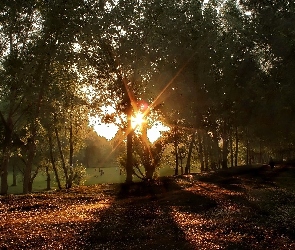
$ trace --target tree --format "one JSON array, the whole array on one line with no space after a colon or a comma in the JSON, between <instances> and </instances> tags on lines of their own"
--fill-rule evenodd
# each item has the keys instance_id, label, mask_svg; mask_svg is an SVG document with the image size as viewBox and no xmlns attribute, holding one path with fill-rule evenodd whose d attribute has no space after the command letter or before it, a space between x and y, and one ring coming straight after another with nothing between
<instances>
[{"instance_id":1,"label":"tree","mask_svg":"<svg viewBox=\"0 0 295 250\"><path fill-rule=\"evenodd\" d=\"M279 151L280 145L285 145L290 144L287 147L291 148L294 140L292 132L292 120L294 109L294 103L289 99L294 90L290 84L294 75L292 70L294 63L294 35L292 31L291 24L294 20L294 3L287 1L264 1L260 2L256 1L246 0L241 2L244 8L251 13L251 20L255 29L252 36L256 44L256 55L258 59L259 65L265 76L263 80L263 91L260 95L257 112L255 119L256 128L254 133L260 140L267 144L267 147L273 151ZM277 117L280 113L280 118Z\"/></svg>"},{"instance_id":2,"label":"tree","mask_svg":"<svg viewBox=\"0 0 295 250\"><path fill-rule=\"evenodd\" d=\"M12 138L16 137L17 126L20 120L26 111L23 107L24 94L27 90L24 86L28 79L29 59L27 55L30 50L35 37L40 31L33 25L38 21L34 1L27 1L24 3L21 1L2 1L0 7L1 18L0 19L2 28L1 33L3 39L1 49L1 95L1 105L0 116L4 129L1 165L1 194L6 194L8 187L7 183L8 167L9 160L13 145Z\"/></svg>"},{"instance_id":3,"label":"tree","mask_svg":"<svg viewBox=\"0 0 295 250\"><path fill-rule=\"evenodd\" d=\"M143 96L148 95L148 91L156 86L149 84L154 75L161 74L160 69L166 67L175 70L175 66L167 66L166 60L174 61L176 55L180 54L178 50L183 45L175 34L183 24L182 22L185 18L184 9L184 5L180 5L173 1L162 0L164 1L139 2L129 1L120 1L107 7L93 8L93 13L87 29L87 35L92 39L87 39L85 43L81 43L83 53L89 62L93 62L92 67L96 70L100 85L97 86L99 95L104 95L103 99L107 102L113 102L117 104L118 110L126 115L127 156L126 165L127 174L126 181L131 183L132 179L132 157L133 133L131 125L131 117L138 108L136 104L137 100L144 99ZM159 102L154 102L151 106L156 106ZM171 55L171 49L175 52ZM93 55L93 51L99 52ZM102 29L98 30L99 25ZM101 87L107 84L107 87ZM100 64L96 64L99 60Z\"/></svg>"},{"instance_id":4,"label":"tree","mask_svg":"<svg viewBox=\"0 0 295 250\"><path fill-rule=\"evenodd\" d=\"M79 0L68 3L57 1L48 3L41 1L29 1L25 2L17 1L5 2L1 3L2 11L3 36L8 38L7 51L9 52L2 62L3 67L2 73L3 79L1 88L6 91L1 99L1 103L7 105L5 112L1 110L1 120L6 128L6 145L3 149L4 155L1 166L4 174L2 179L3 193L6 192L7 167L11 145L11 138L13 133L17 133L16 125L20 123L23 146L22 156L25 161L23 189L24 193L30 192L33 178L32 171L34 167L37 147L44 127L49 127L42 122L49 121L43 118L48 115L47 111L52 112L48 103L52 104L50 96L63 97L58 91L68 90L62 93L68 98L74 100L69 96L75 96L80 87L77 72L75 72L75 63L78 59L74 46L77 36L80 32L83 21L80 17L84 15L87 8L80 8ZM54 106L64 110L69 106ZM69 88L67 84L71 85L76 81L75 87ZM70 150L71 160L73 157L73 146ZM3 48L2 53L6 52Z\"/></svg>"}]
</instances>

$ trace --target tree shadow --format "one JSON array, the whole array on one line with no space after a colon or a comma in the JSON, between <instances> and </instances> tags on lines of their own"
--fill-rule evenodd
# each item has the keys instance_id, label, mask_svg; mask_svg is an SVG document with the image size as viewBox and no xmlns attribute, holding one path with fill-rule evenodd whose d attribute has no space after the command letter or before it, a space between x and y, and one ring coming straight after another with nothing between
<instances>
[{"instance_id":1,"label":"tree shadow","mask_svg":"<svg viewBox=\"0 0 295 250\"><path fill-rule=\"evenodd\" d=\"M221 172L217 172L210 175L204 176L197 180L200 181L210 183L228 191L228 194L224 194L224 199L229 201L242 207L250 208L247 218L244 223L251 222L265 227L279 235L286 235L290 240L295 240L295 228L291 222L287 227L285 223L280 222L280 218L286 217L286 213L284 209L285 204L287 209L294 206L294 195L280 189L279 188L276 182L276 178L281 174L289 170L284 166L278 166L274 169L271 169L267 164L262 166L253 168L247 167L240 170L238 168L234 170L226 170ZM257 195L252 198L254 199L249 199L250 191ZM247 189L244 185L247 184ZM290 175L292 176L292 170Z\"/></svg>"},{"instance_id":2,"label":"tree shadow","mask_svg":"<svg viewBox=\"0 0 295 250\"><path fill-rule=\"evenodd\" d=\"M276 186L273 181L275 176L280 172L285 170L282 168L277 168L272 171L268 165L263 165L259 167L246 166L233 168L218 171L199 177L198 180L203 182L212 183L228 190L236 192L240 192L244 190L242 183L242 179L247 182L254 186L254 188L259 188L265 185L272 187Z\"/></svg>"},{"instance_id":3,"label":"tree shadow","mask_svg":"<svg viewBox=\"0 0 295 250\"><path fill-rule=\"evenodd\" d=\"M183 190L173 179L165 178L159 182L149 183L139 183L128 186L122 185L118 191L118 195L114 203L106 210L101 213L93 214L99 218L99 222L91 224L89 231L82 233L83 237L83 245L80 249L185 249L196 249L186 239L185 234L179 226L174 220L171 214L171 208L177 206L178 210L200 213L216 205L213 201L206 197Z\"/></svg>"}]
</instances>

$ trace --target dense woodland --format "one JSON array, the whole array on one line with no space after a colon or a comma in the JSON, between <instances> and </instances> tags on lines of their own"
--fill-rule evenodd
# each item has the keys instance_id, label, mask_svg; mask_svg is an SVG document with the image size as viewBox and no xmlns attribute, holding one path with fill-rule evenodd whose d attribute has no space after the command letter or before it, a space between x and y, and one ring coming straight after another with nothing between
<instances>
[{"instance_id":1,"label":"dense woodland","mask_svg":"<svg viewBox=\"0 0 295 250\"><path fill-rule=\"evenodd\" d=\"M148 1L130 0L74 0L70 1L56 0L1 0L0 6L0 134L1 194L6 194L8 189L8 172L16 168L23 174L23 193L31 192L34 179L39 171L44 171L56 181L59 188L70 188L78 182L82 172L92 160L86 157L96 155L97 142L93 142L94 135L89 126L89 114L104 116L105 122L113 123L115 117L104 115L101 108L113 104L118 114L124 114L121 129L124 139L116 138L113 145L124 154L118 160L126 172L126 182L132 182L133 175L141 173L146 178L152 178L155 171L165 160L165 152L172 154L175 174L189 173L193 162L199 166L201 171L247 164L268 162L270 156L278 160L293 160L294 156L295 89L293 85L295 70L295 2L285 0L230 0L226 1L210 0L206 3L194 0L152 0ZM153 115L169 126L170 130L153 144L148 142L144 128L141 135L133 134L130 117L141 108L138 104L143 100L150 105L143 111L146 116Z\"/></svg>"}]
</instances>

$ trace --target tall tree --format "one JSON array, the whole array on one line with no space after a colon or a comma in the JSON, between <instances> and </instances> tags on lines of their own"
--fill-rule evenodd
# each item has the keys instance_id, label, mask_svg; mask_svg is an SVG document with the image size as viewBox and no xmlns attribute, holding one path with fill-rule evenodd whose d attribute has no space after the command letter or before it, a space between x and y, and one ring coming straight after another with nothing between
<instances>
[{"instance_id":1,"label":"tall tree","mask_svg":"<svg viewBox=\"0 0 295 250\"><path fill-rule=\"evenodd\" d=\"M2 150L1 169L1 194L6 194L8 189L7 180L9 158L12 150L12 141L16 134L18 124L23 117L27 110L22 106L25 98L25 93L29 93L27 88L24 86L29 82L30 74L31 58L28 56L34 43L36 36L41 33L39 27L34 25L40 20L36 8L35 1L26 1L25 3L21 1L2 1L0 6L1 37L2 41L1 48L1 103L0 116L4 129L4 138Z\"/></svg>"}]
</instances>

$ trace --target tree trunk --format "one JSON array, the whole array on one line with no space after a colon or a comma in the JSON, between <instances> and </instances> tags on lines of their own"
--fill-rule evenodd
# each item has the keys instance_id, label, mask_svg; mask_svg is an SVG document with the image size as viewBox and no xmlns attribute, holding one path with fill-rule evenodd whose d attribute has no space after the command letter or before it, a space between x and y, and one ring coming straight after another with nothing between
<instances>
[{"instance_id":1,"label":"tree trunk","mask_svg":"<svg viewBox=\"0 0 295 250\"><path fill-rule=\"evenodd\" d=\"M8 165L10 157L9 142L8 144L4 143L5 144L3 148L2 153L1 170L0 168L1 174L1 195L6 195L8 191Z\"/></svg>"},{"instance_id":2,"label":"tree trunk","mask_svg":"<svg viewBox=\"0 0 295 250\"><path fill-rule=\"evenodd\" d=\"M33 182L39 171L40 167L39 165L34 172L34 173L31 177L31 179L29 183L29 192L33 192L32 191Z\"/></svg>"},{"instance_id":3,"label":"tree trunk","mask_svg":"<svg viewBox=\"0 0 295 250\"><path fill-rule=\"evenodd\" d=\"M177 132L177 128L175 125L174 130L174 145L175 161L175 175L178 175L179 166L178 151L178 143Z\"/></svg>"},{"instance_id":4,"label":"tree trunk","mask_svg":"<svg viewBox=\"0 0 295 250\"><path fill-rule=\"evenodd\" d=\"M127 150L126 169L126 183L132 183L133 179L133 175L132 177L133 171L133 159L132 155L133 151L133 130L131 122L132 112L132 108L131 103L128 104L127 113Z\"/></svg>"},{"instance_id":5,"label":"tree trunk","mask_svg":"<svg viewBox=\"0 0 295 250\"><path fill-rule=\"evenodd\" d=\"M230 153L230 157L231 167L234 167L234 160L233 145L232 131L230 128L229 141Z\"/></svg>"},{"instance_id":6,"label":"tree trunk","mask_svg":"<svg viewBox=\"0 0 295 250\"><path fill-rule=\"evenodd\" d=\"M145 173L146 176L144 177L148 180L152 180L154 173L155 169L152 167L148 167L150 168L146 168Z\"/></svg>"},{"instance_id":7,"label":"tree trunk","mask_svg":"<svg viewBox=\"0 0 295 250\"><path fill-rule=\"evenodd\" d=\"M180 164L181 174L182 176L184 172L183 169L183 159L184 158L180 157Z\"/></svg>"},{"instance_id":8,"label":"tree trunk","mask_svg":"<svg viewBox=\"0 0 295 250\"><path fill-rule=\"evenodd\" d=\"M17 186L17 176L16 167L14 163L13 166L13 181L12 186Z\"/></svg>"},{"instance_id":9,"label":"tree trunk","mask_svg":"<svg viewBox=\"0 0 295 250\"><path fill-rule=\"evenodd\" d=\"M178 146L178 158L180 161L180 165L181 175L185 174L184 173L183 164L183 159L184 159L186 154L185 152L185 148L183 147L179 148Z\"/></svg>"},{"instance_id":10,"label":"tree trunk","mask_svg":"<svg viewBox=\"0 0 295 250\"><path fill-rule=\"evenodd\" d=\"M259 141L259 163L262 164L263 163L262 156L262 147L261 138Z\"/></svg>"},{"instance_id":11,"label":"tree trunk","mask_svg":"<svg viewBox=\"0 0 295 250\"><path fill-rule=\"evenodd\" d=\"M47 175L46 183L47 185L46 190L51 190L51 177L49 172L49 168L50 167L46 166L46 177Z\"/></svg>"},{"instance_id":12,"label":"tree trunk","mask_svg":"<svg viewBox=\"0 0 295 250\"><path fill-rule=\"evenodd\" d=\"M38 72L43 72L41 71L45 70L45 74L43 76L41 73L37 75L35 80L40 82L41 85L40 88L36 102L35 109L33 115L31 131L31 136L28 140L28 153L27 162L25 166L24 173L23 189L23 193L26 194L32 191L33 179L35 178L32 178L31 174L33 167L33 161L35 156L36 150L36 139L37 135L38 125L37 119L40 115L42 103L45 90L45 86L48 76L48 72L47 68L50 62L48 55L44 55L45 57L40 63L40 65L37 71Z\"/></svg>"},{"instance_id":13,"label":"tree trunk","mask_svg":"<svg viewBox=\"0 0 295 250\"><path fill-rule=\"evenodd\" d=\"M185 170L185 174L189 174L191 170L191 158L194 145L196 136L196 131L194 131L191 137L191 141L190 142L188 154L187 159Z\"/></svg>"},{"instance_id":14,"label":"tree trunk","mask_svg":"<svg viewBox=\"0 0 295 250\"><path fill-rule=\"evenodd\" d=\"M53 156L53 145L51 135L48 136L49 141L50 157L51 162L55 176L56 181L59 189L60 190L62 189L60 181L58 174L58 172L57 168L55 164L55 160Z\"/></svg>"},{"instance_id":15,"label":"tree trunk","mask_svg":"<svg viewBox=\"0 0 295 250\"><path fill-rule=\"evenodd\" d=\"M23 194L26 194L32 191L32 178L31 174L32 172L33 162L35 155L35 143L34 139L30 138L28 144L28 158L26 163L25 166L23 176L24 174L23 183Z\"/></svg>"},{"instance_id":16,"label":"tree trunk","mask_svg":"<svg viewBox=\"0 0 295 250\"><path fill-rule=\"evenodd\" d=\"M10 115L6 121L5 119L1 112L0 113L0 117L4 125L4 130L5 134L4 135L4 139L2 151L2 157L0 169L1 175L1 195L6 195L8 191L8 166L10 158L11 145L13 126L13 125Z\"/></svg>"},{"instance_id":17,"label":"tree trunk","mask_svg":"<svg viewBox=\"0 0 295 250\"><path fill-rule=\"evenodd\" d=\"M249 136L248 129L246 129L246 165L250 165L250 147Z\"/></svg>"},{"instance_id":18,"label":"tree trunk","mask_svg":"<svg viewBox=\"0 0 295 250\"><path fill-rule=\"evenodd\" d=\"M212 146L212 151L213 149L211 160L212 160L211 165L211 167L212 165L214 170L221 168L220 167L220 150L219 143L217 135L217 133L215 130L212 135L212 141L213 145Z\"/></svg>"},{"instance_id":19,"label":"tree trunk","mask_svg":"<svg viewBox=\"0 0 295 250\"><path fill-rule=\"evenodd\" d=\"M144 155L148 160L143 164L145 169L145 177L148 181L149 180L153 179L153 177L155 170L155 163L151 151L147 135L147 124L145 121L142 125L142 129L141 133L142 133L141 139L142 137L142 142ZM144 160L143 162L145 162Z\"/></svg>"},{"instance_id":20,"label":"tree trunk","mask_svg":"<svg viewBox=\"0 0 295 250\"><path fill-rule=\"evenodd\" d=\"M228 161L227 163L228 151L228 140L227 127L226 123L224 123L223 128L223 133L222 137L223 141L222 154L222 169L227 169L228 166L227 165Z\"/></svg>"},{"instance_id":21,"label":"tree trunk","mask_svg":"<svg viewBox=\"0 0 295 250\"><path fill-rule=\"evenodd\" d=\"M68 187L68 172L65 161L63 152L59 136L58 130L55 126L55 133L57 141L59 153L61 158L63 171L64 171L66 186L67 189Z\"/></svg>"},{"instance_id":22,"label":"tree trunk","mask_svg":"<svg viewBox=\"0 0 295 250\"><path fill-rule=\"evenodd\" d=\"M208 171L209 169L209 156L208 158L209 152L209 148L207 134L203 133L203 144L204 164L205 171Z\"/></svg>"},{"instance_id":23,"label":"tree trunk","mask_svg":"<svg viewBox=\"0 0 295 250\"><path fill-rule=\"evenodd\" d=\"M204 157L203 146L201 132L200 130L197 130L198 144L199 154L199 158L201 166L201 171L202 173L205 169L204 168Z\"/></svg>"},{"instance_id":24,"label":"tree trunk","mask_svg":"<svg viewBox=\"0 0 295 250\"><path fill-rule=\"evenodd\" d=\"M73 129L72 122L71 120L70 129L70 134L69 143L70 147L69 158L69 176L67 186L67 188L71 188L73 183L73 157L74 153L73 138Z\"/></svg>"},{"instance_id":25,"label":"tree trunk","mask_svg":"<svg viewBox=\"0 0 295 250\"><path fill-rule=\"evenodd\" d=\"M7 147L4 147L3 149L3 153L1 165L1 195L6 195L8 191L8 169L9 155L9 151Z\"/></svg>"},{"instance_id":26,"label":"tree trunk","mask_svg":"<svg viewBox=\"0 0 295 250\"><path fill-rule=\"evenodd\" d=\"M238 155L239 143L238 132L238 128L236 125L235 132L235 167L239 166L238 165Z\"/></svg>"},{"instance_id":27,"label":"tree trunk","mask_svg":"<svg viewBox=\"0 0 295 250\"><path fill-rule=\"evenodd\" d=\"M176 145L175 144L177 143L174 143L175 153L175 173L173 174L177 175L180 173L178 172L179 170L178 153L178 150Z\"/></svg>"},{"instance_id":28,"label":"tree trunk","mask_svg":"<svg viewBox=\"0 0 295 250\"><path fill-rule=\"evenodd\" d=\"M0 194L5 196L8 192L8 166L10 158L12 134L14 128L12 118L15 108L14 106L16 94L15 88L11 87L9 93L10 94L9 98L9 102L8 115L6 120L0 110L0 118L4 126L4 139L2 151L2 158L0 167L1 183L1 187ZM10 17L11 15L11 20L9 32L9 54L12 55L15 50L13 31L15 23L14 16L15 18L15 10L12 6L8 12ZM11 75L13 81L16 81L15 73Z\"/></svg>"},{"instance_id":29,"label":"tree trunk","mask_svg":"<svg viewBox=\"0 0 295 250\"><path fill-rule=\"evenodd\" d=\"M250 145L248 144L250 144L248 139L247 138L246 147L246 164L249 165L250 165L250 152L249 154L250 149Z\"/></svg>"}]
</instances>

